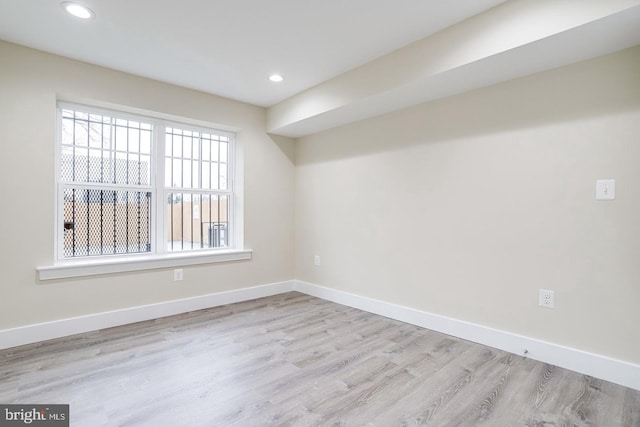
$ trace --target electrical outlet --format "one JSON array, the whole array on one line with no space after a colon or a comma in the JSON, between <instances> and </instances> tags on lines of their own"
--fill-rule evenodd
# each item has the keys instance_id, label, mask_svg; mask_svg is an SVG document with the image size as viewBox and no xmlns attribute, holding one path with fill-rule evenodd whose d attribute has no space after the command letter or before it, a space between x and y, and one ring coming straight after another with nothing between
<instances>
[{"instance_id":1,"label":"electrical outlet","mask_svg":"<svg viewBox=\"0 0 640 427\"><path fill-rule=\"evenodd\" d=\"M174 281L182 281L184 277L184 273L183 269L174 269L173 274Z\"/></svg>"},{"instance_id":2,"label":"electrical outlet","mask_svg":"<svg viewBox=\"0 0 640 427\"><path fill-rule=\"evenodd\" d=\"M540 289L539 292L539 306L546 308L552 309L555 308L555 292L551 290Z\"/></svg>"},{"instance_id":3,"label":"electrical outlet","mask_svg":"<svg viewBox=\"0 0 640 427\"><path fill-rule=\"evenodd\" d=\"M315 255L314 260L314 265L316 266L320 266L320 257L319 255Z\"/></svg>"}]
</instances>

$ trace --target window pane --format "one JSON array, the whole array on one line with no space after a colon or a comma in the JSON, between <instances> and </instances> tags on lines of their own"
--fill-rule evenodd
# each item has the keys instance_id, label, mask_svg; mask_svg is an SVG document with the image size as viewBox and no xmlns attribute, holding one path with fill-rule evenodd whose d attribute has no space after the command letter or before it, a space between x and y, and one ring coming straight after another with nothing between
<instances>
[{"instance_id":1,"label":"window pane","mask_svg":"<svg viewBox=\"0 0 640 427\"><path fill-rule=\"evenodd\" d=\"M140 174L141 170L140 169L140 164L139 155L135 154L129 154L128 159L128 176L127 183L132 184L140 184L141 177Z\"/></svg>"},{"instance_id":2,"label":"window pane","mask_svg":"<svg viewBox=\"0 0 640 427\"><path fill-rule=\"evenodd\" d=\"M229 209L228 196L215 196L204 194L174 193L167 196L167 214L168 222L167 251L179 251L210 248L224 248L229 246L229 226L228 217Z\"/></svg>"},{"instance_id":3,"label":"window pane","mask_svg":"<svg viewBox=\"0 0 640 427\"><path fill-rule=\"evenodd\" d=\"M150 156L146 155L141 155L140 158L139 168L140 172L140 180L139 184L147 186L151 185L151 173L150 175L151 167L151 160Z\"/></svg>"},{"instance_id":4,"label":"window pane","mask_svg":"<svg viewBox=\"0 0 640 427\"><path fill-rule=\"evenodd\" d=\"M108 124L104 124L101 129L102 135L102 137L100 143L100 147L104 149L110 150L112 149L111 142L111 135L112 127ZM105 121L109 121L107 117Z\"/></svg>"},{"instance_id":5,"label":"window pane","mask_svg":"<svg viewBox=\"0 0 640 427\"><path fill-rule=\"evenodd\" d=\"M219 161L222 162L228 162L228 143L222 142L220 144L220 157Z\"/></svg>"},{"instance_id":6,"label":"window pane","mask_svg":"<svg viewBox=\"0 0 640 427\"><path fill-rule=\"evenodd\" d=\"M103 139L102 135L103 127L102 123L98 122L91 122L88 124L89 140L88 142L90 147L95 148L101 148Z\"/></svg>"},{"instance_id":7,"label":"window pane","mask_svg":"<svg viewBox=\"0 0 640 427\"><path fill-rule=\"evenodd\" d=\"M173 141L173 154L172 152L173 157L182 157L183 153L182 146L182 138L175 135L174 134Z\"/></svg>"},{"instance_id":8,"label":"window pane","mask_svg":"<svg viewBox=\"0 0 640 427\"><path fill-rule=\"evenodd\" d=\"M85 182L88 180L88 149L81 147L74 147L73 166L72 164L73 169L72 173L74 181L78 181Z\"/></svg>"},{"instance_id":9,"label":"window pane","mask_svg":"<svg viewBox=\"0 0 640 427\"><path fill-rule=\"evenodd\" d=\"M73 143L78 146L88 146L88 139L87 122L83 121L76 121L75 124L73 138Z\"/></svg>"},{"instance_id":10,"label":"window pane","mask_svg":"<svg viewBox=\"0 0 640 427\"><path fill-rule=\"evenodd\" d=\"M201 186L201 188L206 189L211 189L210 178L211 180L210 169L210 164L207 162L203 162L202 165Z\"/></svg>"},{"instance_id":11,"label":"window pane","mask_svg":"<svg viewBox=\"0 0 640 427\"><path fill-rule=\"evenodd\" d=\"M141 131L140 136L140 152L143 154L150 154L151 152L151 132L149 131Z\"/></svg>"},{"instance_id":12,"label":"window pane","mask_svg":"<svg viewBox=\"0 0 640 427\"><path fill-rule=\"evenodd\" d=\"M220 185L219 189L223 190L227 190L228 189L227 182L227 165L221 163L219 167L220 167Z\"/></svg>"},{"instance_id":13,"label":"window pane","mask_svg":"<svg viewBox=\"0 0 640 427\"><path fill-rule=\"evenodd\" d=\"M90 149L89 152L89 161L88 182L103 182L102 179L103 164L102 161L102 150Z\"/></svg>"},{"instance_id":14,"label":"window pane","mask_svg":"<svg viewBox=\"0 0 640 427\"><path fill-rule=\"evenodd\" d=\"M194 159L199 159L200 157L200 143L198 139L194 138L193 140L192 149L192 156L190 156Z\"/></svg>"},{"instance_id":15,"label":"window pane","mask_svg":"<svg viewBox=\"0 0 640 427\"><path fill-rule=\"evenodd\" d=\"M122 126L116 126L115 131L115 150L122 152L127 152L127 136L128 138L127 128Z\"/></svg>"},{"instance_id":16,"label":"window pane","mask_svg":"<svg viewBox=\"0 0 640 427\"><path fill-rule=\"evenodd\" d=\"M173 168L172 187L182 187L182 161L179 159L174 159L173 162Z\"/></svg>"},{"instance_id":17,"label":"window pane","mask_svg":"<svg viewBox=\"0 0 640 427\"><path fill-rule=\"evenodd\" d=\"M73 145L73 135L74 123L72 119L63 119L61 129L61 141L63 145Z\"/></svg>"},{"instance_id":18,"label":"window pane","mask_svg":"<svg viewBox=\"0 0 640 427\"><path fill-rule=\"evenodd\" d=\"M211 153L212 157L211 160L214 161L218 161L219 157L219 144L218 142L214 140L211 145Z\"/></svg>"},{"instance_id":19,"label":"window pane","mask_svg":"<svg viewBox=\"0 0 640 427\"><path fill-rule=\"evenodd\" d=\"M190 188L192 187L191 176L191 160L183 160L183 168L182 187L185 188Z\"/></svg>"},{"instance_id":20,"label":"window pane","mask_svg":"<svg viewBox=\"0 0 640 427\"><path fill-rule=\"evenodd\" d=\"M195 161L193 162L192 163L192 187L195 188L202 188L200 183L199 180L200 176L199 175L199 162Z\"/></svg>"},{"instance_id":21,"label":"window pane","mask_svg":"<svg viewBox=\"0 0 640 427\"><path fill-rule=\"evenodd\" d=\"M211 141L202 141L202 159L206 161L209 161L211 157L210 151L211 147Z\"/></svg>"},{"instance_id":22,"label":"window pane","mask_svg":"<svg viewBox=\"0 0 640 427\"><path fill-rule=\"evenodd\" d=\"M150 230L151 218L151 192L117 191L105 189L87 189L71 187L64 190L63 248L64 258L118 254L151 252Z\"/></svg>"},{"instance_id":23,"label":"window pane","mask_svg":"<svg viewBox=\"0 0 640 427\"><path fill-rule=\"evenodd\" d=\"M187 137L183 138L182 146L183 150L183 157L188 159L192 158L192 147L193 141L191 137Z\"/></svg>"},{"instance_id":24,"label":"window pane","mask_svg":"<svg viewBox=\"0 0 640 427\"><path fill-rule=\"evenodd\" d=\"M117 152L115 161L114 170L115 183L120 184L126 184L127 182L128 173L127 154L125 153Z\"/></svg>"},{"instance_id":25,"label":"window pane","mask_svg":"<svg viewBox=\"0 0 640 427\"><path fill-rule=\"evenodd\" d=\"M220 190L219 181L219 164L217 163L212 163L211 166L211 185L212 189Z\"/></svg>"},{"instance_id":26,"label":"window pane","mask_svg":"<svg viewBox=\"0 0 640 427\"><path fill-rule=\"evenodd\" d=\"M131 129L130 127L128 137L128 151L134 153L136 153L140 151L140 133L138 129Z\"/></svg>"},{"instance_id":27,"label":"window pane","mask_svg":"<svg viewBox=\"0 0 640 427\"><path fill-rule=\"evenodd\" d=\"M128 121L92 113L90 114L76 111L73 115L69 110L63 110L63 117L70 117L62 119L61 140L63 144L60 164L62 181L121 184L126 185L150 185L151 173L151 125L146 126L150 129L142 132L138 129L140 122ZM111 122L118 122L118 126L112 129ZM72 144L76 149L70 151L67 147ZM128 123L137 126L136 128L127 128ZM144 156L137 155L142 149ZM116 143L111 140L112 135Z\"/></svg>"}]
</instances>

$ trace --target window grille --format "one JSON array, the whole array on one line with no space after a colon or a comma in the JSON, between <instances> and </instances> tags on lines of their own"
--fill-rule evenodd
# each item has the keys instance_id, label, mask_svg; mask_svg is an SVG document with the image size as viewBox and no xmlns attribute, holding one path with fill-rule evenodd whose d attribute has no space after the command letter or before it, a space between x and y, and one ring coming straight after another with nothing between
<instances>
[{"instance_id":1,"label":"window grille","mask_svg":"<svg viewBox=\"0 0 640 427\"><path fill-rule=\"evenodd\" d=\"M151 192L88 189L75 187L66 187L64 193L64 258L87 256L138 253L151 252L150 233L150 208Z\"/></svg>"},{"instance_id":2,"label":"window grille","mask_svg":"<svg viewBox=\"0 0 640 427\"><path fill-rule=\"evenodd\" d=\"M63 204L63 227L62 252L64 258L119 254L146 253L151 251L151 174L152 124L144 122L64 108L61 111L61 146L60 175Z\"/></svg>"},{"instance_id":3,"label":"window grille","mask_svg":"<svg viewBox=\"0 0 640 427\"><path fill-rule=\"evenodd\" d=\"M165 189L167 196L168 237L167 246L168 251L210 248L224 248L229 246L230 194L229 190L230 138L227 136L168 126L165 130Z\"/></svg>"}]
</instances>

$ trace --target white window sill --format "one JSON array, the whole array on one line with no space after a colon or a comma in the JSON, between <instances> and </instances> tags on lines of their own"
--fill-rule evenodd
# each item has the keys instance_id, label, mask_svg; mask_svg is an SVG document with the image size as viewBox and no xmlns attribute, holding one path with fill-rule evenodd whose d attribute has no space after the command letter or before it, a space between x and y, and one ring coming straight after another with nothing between
<instances>
[{"instance_id":1,"label":"white window sill","mask_svg":"<svg viewBox=\"0 0 640 427\"><path fill-rule=\"evenodd\" d=\"M103 259L79 260L68 261L51 266L41 266L36 268L39 280L43 281L48 280L134 271L176 267L192 265L247 260L252 259L252 249L244 250L228 250L212 252L202 252L176 253L161 255L146 255Z\"/></svg>"}]
</instances>

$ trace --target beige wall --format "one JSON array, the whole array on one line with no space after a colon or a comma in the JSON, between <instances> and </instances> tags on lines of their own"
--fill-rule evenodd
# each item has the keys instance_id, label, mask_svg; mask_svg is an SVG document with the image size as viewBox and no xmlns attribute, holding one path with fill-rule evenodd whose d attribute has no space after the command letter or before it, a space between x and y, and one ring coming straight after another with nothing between
<instances>
[{"instance_id":1,"label":"beige wall","mask_svg":"<svg viewBox=\"0 0 640 427\"><path fill-rule=\"evenodd\" d=\"M2 268L0 283L0 329L176 299L286 280L293 278L293 244L294 146L292 140L271 137L265 133L265 111L261 108L27 49L0 41L0 139L4 152L0 159L0 177L3 184L0 214L0 261ZM54 208L54 158L57 97L90 100L121 105L214 123L238 129L236 141L245 149L245 246L254 250L252 261L190 267L186 268L184 282L172 282L172 271L160 270L38 283L35 266L52 265L54 252L53 222Z\"/></svg>"},{"instance_id":2,"label":"beige wall","mask_svg":"<svg viewBox=\"0 0 640 427\"><path fill-rule=\"evenodd\" d=\"M4 182L0 218L2 278L0 282L0 329L297 278L318 284L633 362L640 363L640 309L640 137L640 48L487 88L308 137L297 141L265 134L265 109L50 55L0 42L0 139L6 152L0 159L0 176ZM38 283L34 267L53 263L53 238L55 103L57 97L94 100L237 127L237 140L245 151L245 243L255 251L252 261L186 268L184 282L173 282L171 271L159 270ZM617 178L618 199L612 202L595 202L593 189L597 178ZM537 308L537 291L541 287L556 290L556 310ZM322 266L312 266L315 254L321 255Z\"/></svg>"},{"instance_id":3,"label":"beige wall","mask_svg":"<svg viewBox=\"0 0 640 427\"><path fill-rule=\"evenodd\" d=\"M640 363L640 140L640 47L608 56L431 103L300 139L296 148L296 277L305 281L633 362ZM617 178L617 199L611 203L594 200L595 180L601 178ZM537 306L538 288L556 290L556 310L546 310ZM321 267L312 265L315 254L321 255Z\"/></svg>"}]
</instances>

